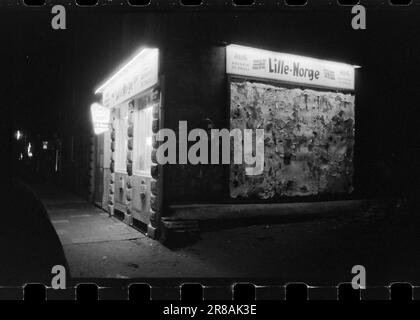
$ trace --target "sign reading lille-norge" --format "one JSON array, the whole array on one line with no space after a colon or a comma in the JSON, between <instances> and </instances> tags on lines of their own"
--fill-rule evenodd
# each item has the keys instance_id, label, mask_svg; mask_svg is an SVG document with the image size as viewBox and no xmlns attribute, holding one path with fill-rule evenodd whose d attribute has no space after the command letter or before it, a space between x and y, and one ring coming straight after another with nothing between
<instances>
[{"instance_id":1,"label":"sign reading lille-norge","mask_svg":"<svg viewBox=\"0 0 420 320\"><path fill-rule=\"evenodd\" d=\"M254 77L259 78L277 80L294 83L310 85L322 87L350 90L354 90L354 67L348 64L316 59L307 57L275 52L236 45L228 45L226 49L226 69L228 74Z\"/></svg>"}]
</instances>

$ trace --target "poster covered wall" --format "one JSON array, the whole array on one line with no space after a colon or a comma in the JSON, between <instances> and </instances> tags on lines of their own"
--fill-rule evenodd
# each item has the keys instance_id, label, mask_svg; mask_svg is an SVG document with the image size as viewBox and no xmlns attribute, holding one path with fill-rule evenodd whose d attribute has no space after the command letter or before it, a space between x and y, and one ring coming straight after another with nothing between
<instances>
[{"instance_id":1,"label":"poster covered wall","mask_svg":"<svg viewBox=\"0 0 420 320\"><path fill-rule=\"evenodd\" d=\"M264 129L264 169L263 174L252 176L246 175L244 165L232 164L230 172L230 194L232 198L258 198L265 199L281 196L306 196L327 193L347 193L352 192L354 131L354 95L334 92L296 89L291 89L254 82L231 82L230 86L231 96L230 123L231 129Z\"/></svg>"}]
</instances>

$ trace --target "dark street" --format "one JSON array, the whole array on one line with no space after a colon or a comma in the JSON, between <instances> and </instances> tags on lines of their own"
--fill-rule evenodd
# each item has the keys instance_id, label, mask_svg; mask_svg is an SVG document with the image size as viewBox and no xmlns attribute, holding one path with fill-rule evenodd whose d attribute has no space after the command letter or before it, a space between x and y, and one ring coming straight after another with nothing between
<instances>
[{"instance_id":1,"label":"dark street","mask_svg":"<svg viewBox=\"0 0 420 320\"><path fill-rule=\"evenodd\" d=\"M66 256L69 262L71 275L76 278L121 278L247 278L253 280L272 278L282 284L289 282L305 282L309 285L319 286L334 285L344 282L350 282L352 278L351 269L354 265L363 265L367 272L367 287L400 281L409 282L413 285L420 283L420 251L412 244L420 241L420 217L406 209L378 209L372 208L363 213L357 213L352 217L348 215L340 218L340 211L332 218L308 221L262 225L253 225L214 231L205 231L201 233L201 240L185 247L171 250L130 227L105 212L78 198L44 185L36 187L47 208L51 220L63 244Z\"/></svg>"}]
</instances>

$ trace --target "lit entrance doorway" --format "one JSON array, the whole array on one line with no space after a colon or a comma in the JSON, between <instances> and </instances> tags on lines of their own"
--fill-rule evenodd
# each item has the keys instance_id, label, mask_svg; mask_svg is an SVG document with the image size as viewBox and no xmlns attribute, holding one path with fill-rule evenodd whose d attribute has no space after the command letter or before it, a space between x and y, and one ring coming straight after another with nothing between
<instances>
[{"instance_id":1,"label":"lit entrance doorway","mask_svg":"<svg viewBox=\"0 0 420 320\"><path fill-rule=\"evenodd\" d=\"M159 103L159 98L153 98L153 90L147 90L133 99L123 103L114 109L114 118L113 123L115 135L115 171L114 192L115 210L124 214L129 221L127 222L142 230L147 231L147 227L150 223L151 211L150 205L151 199L151 184L153 180L151 174L152 158L152 126L154 117L153 113Z\"/></svg>"},{"instance_id":2,"label":"lit entrance doorway","mask_svg":"<svg viewBox=\"0 0 420 320\"><path fill-rule=\"evenodd\" d=\"M133 107L133 147L132 176L131 180L134 197L131 202L131 211L133 218L133 224L138 226L147 226L150 222L151 211L150 210L151 186L152 176L151 178L152 154L152 135L153 111L154 105L160 101L152 101L152 91L148 91L146 94L139 98L134 100Z\"/></svg>"}]
</instances>

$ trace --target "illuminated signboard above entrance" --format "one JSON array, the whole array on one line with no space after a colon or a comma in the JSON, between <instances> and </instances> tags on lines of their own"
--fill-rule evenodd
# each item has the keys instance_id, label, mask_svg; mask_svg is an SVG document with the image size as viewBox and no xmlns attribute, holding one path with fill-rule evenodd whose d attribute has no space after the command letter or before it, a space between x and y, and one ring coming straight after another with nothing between
<instances>
[{"instance_id":1,"label":"illuminated signboard above entrance","mask_svg":"<svg viewBox=\"0 0 420 320\"><path fill-rule=\"evenodd\" d=\"M102 93L103 97L103 105L108 108L111 108L130 98L155 85L158 81L158 57L159 49L144 49L120 69L95 91L95 93Z\"/></svg>"},{"instance_id":2,"label":"illuminated signboard above entrance","mask_svg":"<svg viewBox=\"0 0 420 320\"><path fill-rule=\"evenodd\" d=\"M109 129L110 121L110 109L102 106L97 103L93 103L91 106L91 111L92 121L94 129L94 133L96 134L100 134L105 132Z\"/></svg>"},{"instance_id":3,"label":"illuminated signboard above entrance","mask_svg":"<svg viewBox=\"0 0 420 320\"><path fill-rule=\"evenodd\" d=\"M282 53L275 52L236 45L228 45L226 49L226 69L228 74L247 76L266 79L283 81L292 83L303 84L336 89L354 90L354 66L347 64Z\"/></svg>"}]
</instances>

